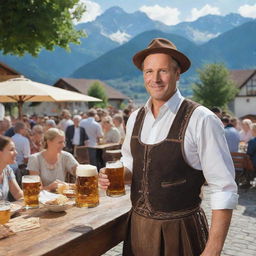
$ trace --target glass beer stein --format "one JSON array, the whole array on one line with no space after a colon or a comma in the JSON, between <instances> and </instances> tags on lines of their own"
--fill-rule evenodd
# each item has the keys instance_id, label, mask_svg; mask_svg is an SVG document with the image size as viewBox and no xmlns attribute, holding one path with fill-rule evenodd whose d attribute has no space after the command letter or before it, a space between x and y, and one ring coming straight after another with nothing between
<instances>
[{"instance_id":1,"label":"glass beer stein","mask_svg":"<svg viewBox=\"0 0 256 256\"><path fill-rule=\"evenodd\" d=\"M79 207L94 207L98 205L99 203L98 179L98 176L97 167L92 165L78 165L77 169L76 170L76 205Z\"/></svg>"}]
</instances>

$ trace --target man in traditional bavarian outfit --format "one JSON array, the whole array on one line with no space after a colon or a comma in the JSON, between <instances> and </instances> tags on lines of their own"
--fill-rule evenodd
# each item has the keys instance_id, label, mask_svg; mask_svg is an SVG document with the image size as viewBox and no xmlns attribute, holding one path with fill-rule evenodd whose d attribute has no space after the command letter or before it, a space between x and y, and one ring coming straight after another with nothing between
<instances>
[{"instance_id":1,"label":"man in traditional bavarian outfit","mask_svg":"<svg viewBox=\"0 0 256 256\"><path fill-rule=\"evenodd\" d=\"M128 223L127 235L124 244L123 255L150 256L220 256L230 223L232 212L238 201L237 188L234 178L234 169L226 141L223 127L219 119L208 109L182 97L176 85L180 75L190 68L190 60L176 48L174 44L166 39L156 38L149 44L147 48L137 53L133 58L133 62L143 73L145 85L150 97L145 106L132 113L127 124L127 133L122 148L122 160L126 169L126 177L131 176L131 194L132 208ZM212 215L211 226L208 235L208 225L203 211L200 207L201 200L200 193L206 179L211 191L211 201ZM102 187L106 189L109 184L105 170L101 169L99 181Z\"/></svg>"}]
</instances>

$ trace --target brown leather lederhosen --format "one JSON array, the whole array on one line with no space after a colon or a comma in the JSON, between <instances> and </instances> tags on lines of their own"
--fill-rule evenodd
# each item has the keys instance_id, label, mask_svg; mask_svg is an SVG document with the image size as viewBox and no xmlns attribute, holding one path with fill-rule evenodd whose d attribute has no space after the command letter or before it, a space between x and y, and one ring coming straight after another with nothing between
<instances>
[{"instance_id":1,"label":"brown leather lederhosen","mask_svg":"<svg viewBox=\"0 0 256 256\"><path fill-rule=\"evenodd\" d=\"M204 213L200 207L201 200L200 196L201 188L205 181L202 171L197 170L189 166L184 158L184 138L186 129L190 118L194 110L199 105L189 100L184 100L181 105L165 140L156 144L150 145L144 144L140 139L141 132L145 116L145 109L143 108L138 112L131 139L131 153L133 157L133 173L131 189L131 194L132 208L128 223L128 229L127 236L124 243L123 255L150 256L196 256L200 255L204 248L208 237L208 226Z\"/></svg>"}]
</instances>

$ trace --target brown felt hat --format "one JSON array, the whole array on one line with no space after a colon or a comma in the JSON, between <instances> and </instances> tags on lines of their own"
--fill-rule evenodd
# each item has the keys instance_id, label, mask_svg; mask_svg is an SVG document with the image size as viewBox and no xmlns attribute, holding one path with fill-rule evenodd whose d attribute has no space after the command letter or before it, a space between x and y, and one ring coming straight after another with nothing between
<instances>
[{"instance_id":1,"label":"brown felt hat","mask_svg":"<svg viewBox=\"0 0 256 256\"><path fill-rule=\"evenodd\" d=\"M184 55L184 54L177 50L176 46L170 41L166 39L162 38L154 38L150 43L147 48L135 54L133 58L133 61L135 65L138 69L142 70L142 64L144 60L148 55L156 53L164 53L169 55L178 62L179 65L181 69L181 73L183 73L188 70L191 64L191 63L187 56Z\"/></svg>"}]
</instances>

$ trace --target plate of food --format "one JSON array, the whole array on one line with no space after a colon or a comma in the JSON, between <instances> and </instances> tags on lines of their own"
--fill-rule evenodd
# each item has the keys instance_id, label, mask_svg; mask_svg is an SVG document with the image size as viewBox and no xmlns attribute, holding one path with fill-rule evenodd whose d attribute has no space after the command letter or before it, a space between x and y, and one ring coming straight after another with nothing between
<instances>
[{"instance_id":1,"label":"plate of food","mask_svg":"<svg viewBox=\"0 0 256 256\"><path fill-rule=\"evenodd\" d=\"M55 198L48 201L46 201L43 203L44 207L48 209L49 211L56 212L61 212L66 210L72 207L74 203L75 202L70 202L67 197L63 195L59 195L59 196Z\"/></svg>"}]
</instances>

